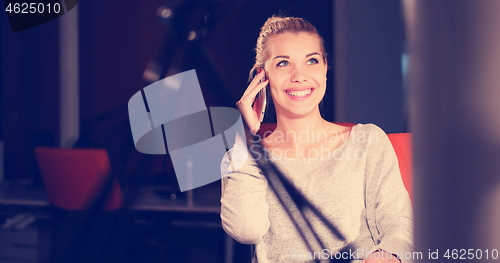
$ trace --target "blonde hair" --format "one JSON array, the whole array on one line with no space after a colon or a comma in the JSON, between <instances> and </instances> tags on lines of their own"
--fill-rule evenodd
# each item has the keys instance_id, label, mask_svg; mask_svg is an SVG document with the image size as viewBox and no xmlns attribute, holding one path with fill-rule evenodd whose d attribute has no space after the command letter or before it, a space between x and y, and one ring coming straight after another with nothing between
<instances>
[{"instance_id":1,"label":"blonde hair","mask_svg":"<svg viewBox=\"0 0 500 263\"><path fill-rule=\"evenodd\" d=\"M264 69L265 62L268 58L268 40L271 36L288 32L296 34L302 32L309 33L317 36L320 41L321 53L326 64L327 58L327 54L324 47L324 40L313 25L301 18L293 17L285 17L271 16L265 23L261 29L257 42L255 50L256 52L256 56L254 65L250 71L249 76L249 80L252 80L258 69Z\"/></svg>"}]
</instances>

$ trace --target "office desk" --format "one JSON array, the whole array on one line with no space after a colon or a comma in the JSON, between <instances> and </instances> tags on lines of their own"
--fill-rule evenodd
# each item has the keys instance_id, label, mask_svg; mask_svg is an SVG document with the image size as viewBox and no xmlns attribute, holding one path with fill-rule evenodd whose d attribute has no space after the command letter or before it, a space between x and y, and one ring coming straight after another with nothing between
<instances>
[{"instance_id":1,"label":"office desk","mask_svg":"<svg viewBox=\"0 0 500 263\"><path fill-rule=\"evenodd\" d=\"M192 205L188 205L187 199L182 199L172 200L166 196L160 196L155 192L166 189L161 186L151 186L139 188L135 200L129 208L130 211L139 215L145 214L165 215L165 218L171 218L170 222L171 226L189 227L214 228L222 230L219 214L220 214L220 188L214 187L215 183L211 189L206 188L202 189L195 189ZM19 213L27 212L35 214L38 219L50 219L50 204L45 189L4 183L0 185L0 215L9 216ZM233 255L232 254L234 243L233 239L224 233L224 254L225 262L232 262ZM182 216L182 220L174 219ZM173 214L177 216L169 217ZM196 220L202 218L205 220ZM184 220L189 218L192 220Z\"/></svg>"},{"instance_id":2,"label":"office desk","mask_svg":"<svg viewBox=\"0 0 500 263\"><path fill-rule=\"evenodd\" d=\"M9 183L2 183L0 186L0 205L5 206L11 206L44 207L49 207L50 203L49 202L46 194L45 189L13 185Z\"/></svg>"},{"instance_id":3,"label":"office desk","mask_svg":"<svg viewBox=\"0 0 500 263\"><path fill-rule=\"evenodd\" d=\"M156 191L164 189L166 187L158 186L150 186L146 187L141 187L138 192L134 202L128 209L135 211L166 212L197 213L201 213L220 214L220 193L209 194L200 192L199 196L195 196L192 205L188 205L187 199L182 199L172 200L167 197L162 197L156 194ZM2 183L0 186L0 206L14 206L37 207L49 207L50 203L46 194L45 189L14 185L7 183Z\"/></svg>"},{"instance_id":4,"label":"office desk","mask_svg":"<svg viewBox=\"0 0 500 263\"><path fill-rule=\"evenodd\" d=\"M172 200L167 197L162 197L156 194L156 191L164 189L166 187L157 186L159 187L144 187L139 190L135 202L130 207L131 210L138 211L176 212L193 213L201 213L220 214L220 189L213 189L212 193L207 193L207 191L200 191L196 188L194 191L195 196L192 205L189 205L187 199L182 199Z\"/></svg>"}]
</instances>

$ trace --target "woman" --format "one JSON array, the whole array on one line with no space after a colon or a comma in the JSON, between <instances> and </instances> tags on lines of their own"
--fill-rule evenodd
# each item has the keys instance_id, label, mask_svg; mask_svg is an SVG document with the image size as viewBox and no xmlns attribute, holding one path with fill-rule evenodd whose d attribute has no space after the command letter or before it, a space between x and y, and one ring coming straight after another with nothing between
<instances>
[{"instance_id":1,"label":"woman","mask_svg":"<svg viewBox=\"0 0 500 263\"><path fill-rule=\"evenodd\" d=\"M412 262L404 256L412 250L412 210L408 195L402 183L395 153L385 133L373 124L358 124L351 128L330 123L321 117L319 105L325 93L328 65L322 38L311 24L300 18L288 17L284 18L272 17L263 26L257 42L255 64L250 75L258 72L237 104L243 118L253 132L259 130L259 108L251 106L258 92L266 87L271 95L276 110L277 124L275 131L262 141L267 156L305 197L323 213L328 221L342 234L343 239L332 233L332 229L312 212L305 210L305 215L324 246L310 251L274 193L268 186L267 180L251 157L234 172L228 157L223 158L221 169L223 178L221 217L224 230L238 242L255 246L254 262L296 262L331 259L346 256L336 252L347 246L357 251L349 255L349 259L362 259L366 262ZM233 164L246 154L246 144L235 144L231 155ZM290 205L289 199L284 205Z\"/></svg>"}]
</instances>

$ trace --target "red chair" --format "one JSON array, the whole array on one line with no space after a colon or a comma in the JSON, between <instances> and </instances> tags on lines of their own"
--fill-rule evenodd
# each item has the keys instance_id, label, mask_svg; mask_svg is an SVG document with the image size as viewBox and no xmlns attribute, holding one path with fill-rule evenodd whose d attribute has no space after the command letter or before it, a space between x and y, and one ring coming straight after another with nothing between
<instances>
[{"instance_id":1,"label":"red chair","mask_svg":"<svg viewBox=\"0 0 500 263\"><path fill-rule=\"evenodd\" d=\"M102 189L111 174L111 169L109 159L106 150L102 149L67 149L48 147L38 147L34 150L39 167L49 200L56 207L66 210L82 210L86 209L90 206ZM103 210L107 211L119 209L123 206L122 193L117 180L113 182L112 188L106 202L103 206Z\"/></svg>"},{"instance_id":2,"label":"red chair","mask_svg":"<svg viewBox=\"0 0 500 263\"><path fill-rule=\"evenodd\" d=\"M413 203L412 173L412 140L411 133L397 133L393 134L388 134L389 139L391 142L397 156L400 170L403 182L405 187L409 194L411 200Z\"/></svg>"},{"instance_id":3,"label":"red chair","mask_svg":"<svg viewBox=\"0 0 500 263\"><path fill-rule=\"evenodd\" d=\"M47 147L37 147L34 151L49 200L53 206L51 210L51 242L49 259L51 263L82 262L107 262L103 259L115 255L108 245L117 232L122 230L117 222L123 205L121 189L115 177L112 182L101 211L96 211L89 209L99 197L111 175L111 167L107 152L103 149L67 149Z\"/></svg>"}]
</instances>

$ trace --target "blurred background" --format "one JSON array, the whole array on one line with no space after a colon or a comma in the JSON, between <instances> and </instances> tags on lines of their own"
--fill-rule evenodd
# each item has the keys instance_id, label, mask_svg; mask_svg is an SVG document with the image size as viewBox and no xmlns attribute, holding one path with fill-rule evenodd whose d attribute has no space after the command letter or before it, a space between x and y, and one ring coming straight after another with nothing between
<instances>
[{"instance_id":1,"label":"blurred background","mask_svg":"<svg viewBox=\"0 0 500 263\"><path fill-rule=\"evenodd\" d=\"M261 27L267 18L275 14L303 17L315 25L325 41L331 69L328 74L328 87L323 108L324 117L330 121L371 122L376 123L389 132L404 132L406 127L401 64L404 44L400 1L359 4L355 16L363 16L362 11L372 16L362 25L353 24L360 21L343 21L353 28L342 32L346 38L342 43L345 55L354 58L344 65L335 64L334 35L334 6L332 1L320 1L315 4L307 4L302 1L272 1L268 3L245 1L152 1L122 4L111 1L82 1L78 6L78 54L78 93L80 128L79 144L94 144L108 149L114 170L147 173L144 169L133 165L130 158L147 159L150 174L156 173L153 168L163 157L143 155L135 152L128 122L127 103L132 95L155 80L191 69L196 69L207 106L233 106L246 89L249 70L253 66L255 54L254 47ZM17 33L12 33L5 13L2 20L2 117L0 138L5 141L5 180L25 178L40 182L32 149L38 145L59 146L61 140L60 115L61 55L60 19ZM340 67L351 72L343 82L343 86L356 86L358 90L336 91L335 70ZM178 39L192 31L198 34L193 41ZM342 92L343 108L335 105L336 95ZM173 13L166 19L161 16L162 8L169 8ZM385 91L373 99L377 87ZM385 78L381 85L371 80ZM208 24L204 24L205 15L209 15ZM371 20L377 20L378 24L370 25ZM275 122L272 116L266 122ZM386 115L383 108L392 113Z\"/></svg>"},{"instance_id":2,"label":"blurred background","mask_svg":"<svg viewBox=\"0 0 500 263\"><path fill-rule=\"evenodd\" d=\"M150 195L153 200L143 209L131 209L127 223L116 224L131 231L128 236L130 257L144 260L146 250L152 260L171 262L196 262L194 258L173 255L200 253L208 256L204 262L247 262L250 254L249 247L229 241L220 227L220 185L218 181L195 190L195 199L211 200L206 212L188 208L183 211L187 196L180 193L169 155L143 155L135 150L130 128L127 104L132 95L151 83L168 76L195 68L207 107L222 106L233 107L247 87L249 71L254 63L256 41L262 25L272 15L303 17L313 24L324 39L330 69L322 113L327 120L359 123L375 123L388 132L406 132L406 103L403 79L404 38L401 2L395 0L380 2L344 2L336 12L335 1L320 0L313 3L302 1L240 1L218 0L140 1L80 1L76 8L59 18L39 26L12 34L6 13L1 13L1 93L0 140L5 145L0 155L4 161L2 171L6 198L17 200L16 191L29 191L39 194L29 198L43 200L47 204L41 172L33 148L40 146L71 148L104 148L108 154L111 168L125 194L139 198ZM22 203L17 206L7 205L2 207L6 219L20 212L33 212ZM56 212L51 211L46 222L65 222L65 217L54 220ZM277 120L269 113L264 121L272 123ZM44 260L39 250L37 260ZM49 206L60 208L52 201ZM34 214L41 223L40 215Z\"/></svg>"},{"instance_id":3,"label":"blurred background","mask_svg":"<svg viewBox=\"0 0 500 263\"><path fill-rule=\"evenodd\" d=\"M195 68L207 106L233 107L247 87L249 71L254 63L254 48L261 25L272 15L303 17L315 26L324 39L330 67L322 114L329 121L376 124L388 133L413 133L415 175L415 209L418 226L430 231L417 235L418 247L427 252L426 242L433 237L435 247L460 244L448 234L453 233L470 241L466 246L497 243L499 238L490 237L485 242L480 233L489 232L478 225L498 216L489 212L496 192L498 165L485 160L498 157L498 107L497 58L495 47L497 22L491 10L500 10L497 1L372 1L320 0L312 2L289 0L261 1L198 0L147 1L85 0L59 19L13 34L6 13L2 12L0 22L0 181L0 215L6 224L18 214L34 218L24 230L32 234L22 238L5 228L0 236L0 262L46 262L51 248L40 245L47 238L54 244L54 222L80 222L68 218L68 209L59 207L47 196L41 170L33 149L40 146L71 148L98 148L106 151L113 176L124 193L123 206L105 228L118 228L123 242L115 246L122 262L200 262L199 254L204 256L203 262L249 262L249 247L232 241L220 227L220 181L188 193L180 193L169 155L143 155L135 150L130 128L127 104L132 95L159 79ZM26 250L5 254L13 240L34 239L23 246ZM440 222L450 227L439 232L430 218L443 211L447 211ZM478 217L467 215L467 207L483 207ZM469 190L471 174L475 174L473 188ZM477 226L468 232L460 232L470 225ZM274 123L273 116L267 116L265 122ZM116 225L116 217L125 218ZM484 192L485 185L494 190ZM126 197L143 200L138 203Z\"/></svg>"}]
</instances>

